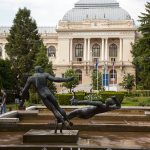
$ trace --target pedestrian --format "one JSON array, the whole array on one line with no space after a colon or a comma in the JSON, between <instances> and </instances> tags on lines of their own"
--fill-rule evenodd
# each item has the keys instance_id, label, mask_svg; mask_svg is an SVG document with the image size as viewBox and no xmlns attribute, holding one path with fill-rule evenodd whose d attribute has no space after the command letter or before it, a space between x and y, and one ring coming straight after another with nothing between
<instances>
[{"instance_id":1,"label":"pedestrian","mask_svg":"<svg viewBox=\"0 0 150 150\"><path fill-rule=\"evenodd\" d=\"M1 114L6 113L6 100L7 96L5 91L3 90L5 89L1 89L2 97L1 110Z\"/></svg>"}]
</instances>

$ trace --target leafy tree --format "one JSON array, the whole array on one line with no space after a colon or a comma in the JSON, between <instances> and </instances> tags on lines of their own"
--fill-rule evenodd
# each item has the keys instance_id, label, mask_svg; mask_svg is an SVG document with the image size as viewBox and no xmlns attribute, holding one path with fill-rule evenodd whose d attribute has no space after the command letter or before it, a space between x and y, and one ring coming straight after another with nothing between
<instances>
[{"instance_id":1,"label":"leafy tree","mask_svg":"<svg viewBox=\"0 0 150 150\"><path fill-rule=\"evenodd\" d=\"M13 22L13 24L10 30L10 33L7 38L8 43L6 44L5 48L10 60L12 66L11 67L13 71L15 76L14 75L15 80L14 84L16 85L16 89L18 90L18 93L20 90L24 85L29 73L30 73L33 68L33 64L35 59L36 53L37 53L42 42L38 33L37 26L35 20L32 19L30 15L30 10L26 9L28 8L23 8L18 11Z\"/></svg>"},{"instance_id":2,"label":"leafy tree","mask_svg":"<svg viewBox=\"0 0 150 150\"><path fill-rule=\"evenodd\" d=\"M99 71L97 75L97 71L95 69L92 73L92 77L91 75L92 79L92 82L93 90L97 90L97 82L98 84L98 90L100 90L102 86L102 76L100 72ZM98 81L97 79L98 77Z\"/></svg>"},{"instance_id":3,"label":"leafy tree","mask_svg":"<svg viewBox=\"0 0 150 150\"><path fill-rule=\"evenodd\" d=\"M146 13L142 13L140 17L139 15L140 20L139 20L141 24L138 30L142 33L142 37L138 39L132 47L133 47L132 52L134 59L133 58L133 63L136 67L136 81L138 85L143 86L143 89L150 89L150 4L148 1L146 5L145 4L146 9Z\"/></svg>"},{"instance_id":4,"label":"leafy tree","mask_svg":"<svg viewBox=\"0 0 150 150\"><path fill-rule=\"evenodd\" d=\"M66 79L67 78L70 77L74 77L74 80L72 81L63 83L62 85L68 89L70 89L70 93L71 91L71 89L77 86L79 81L79 79L77 73L72 69L70 69L66 71L64 75Z\"/></svg>"},{"instance_id":5,"label":"leafy tree","mask_svg":"<svg viewBox=\"0 0 150 150\"><path fill-rule=\"evenodd\" d=\"M128 74L127 75L123 77L123 80L121 84L120 82L120 86L121 86L126 89L127 89L129 93L133 88L134 85L135 87L135 80L134 75Z\"/></svg>"},{"instance_id":6,"label":"leafy tree","mask_svg":"<svg viewBox=\"0 0 150 150\"><path fill-rule=\"evenodd\" d=\"M55 76L54 71L53 73L52 62L49 62L46 51L46 47L42 44L40 47L39 51L36 55L36 58L34 62L34 66L41 66L44 70L46 72L53 76ZM53 92L54 94L56 92L56 88L53 82L49 82L48 85L48 86Z\"/></svg>"},{"instance_id":7,"label":"leafy tree","mask_svg":"<svg viewBox=\"0 0 150 150\"><path fill-rule=\"evenodd\" d=\"M14 85L13 82L14 82L13 77L13 73L11 69L11 64L9 60L4 60L0 59L0 88L4 88L6 90L12 90Z\"/></svg>"}]
</instances>

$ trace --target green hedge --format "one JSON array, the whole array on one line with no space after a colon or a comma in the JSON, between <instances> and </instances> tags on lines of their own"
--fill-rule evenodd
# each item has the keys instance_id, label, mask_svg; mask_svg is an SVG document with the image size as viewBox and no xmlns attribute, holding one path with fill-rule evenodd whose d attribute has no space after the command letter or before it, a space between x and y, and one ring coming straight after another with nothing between
<instances>
[{"instance_id":1,"label":"green hedge","mask_svg":"<svg viewBox=\"0 0 150 150\"><path fill-rule=\"evenodd\" d=\"M103 102L108 98L112 96L116 96L120 102L122 102L124 97L124 93L122 92L100 92L98 93L93 94L81 93L77 93L75 94L75 98L79 100L85 100L83 99L90 100L96 100L103 101ZM72 94L57 94L55 95L57 99L57 100L60 105L70 105L70 99L72 98Z\"/></svg>"},{"instance_id":2,"label":"green hedge","mask_svg":"<svg viewBox=\"0 0 150 150\"><path fill-rule=\"evenodd\" d=\"M71 93L69 94L57 94L55 95L59 104L62 105L70 105L70 99L72 98L72 94ZM84 100L84 98L86 93L76 93L75 98L79 100Z\"/></svg>"},{"instance_id":3,"label":"green hedge","mask_svg":"<svg viewBox=\"0 0 150 150\"><path fill-rule=\"evenodd\" d=\"M103 101L104 101L108 98L112 96L116 96L119 101L122 102L124 98L125 93L123 92L113 92L109 91L105 91L103 92L99 92L99 93L101 96Z\"/></svg>"}]
</instances>

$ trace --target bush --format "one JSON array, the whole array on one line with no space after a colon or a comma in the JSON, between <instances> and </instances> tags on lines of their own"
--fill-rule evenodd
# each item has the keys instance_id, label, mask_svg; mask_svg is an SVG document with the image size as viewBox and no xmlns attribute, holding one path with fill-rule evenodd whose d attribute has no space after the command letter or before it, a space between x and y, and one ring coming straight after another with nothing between
<instances>
[{"instance_id":1,"label":"bush","mask_svg":"<svg viewBox=\"0 0 150 150\"><path fill-rule=\"evenodd\" d=\"M73 95L70 93L66 94L57 94L55 95L57 100L60 105L70 105L70 99L71 99ZM75 96L76 99L80 100L84 100L85 94L87 93L76 93Z\"/></svg>"},{"instance_id":2,"label":"bush","mask_svg":"<svg viewBox=\"0 0 150 150\"><path fill-rule=\"evenodd\" d=\"M83 98L86 100L98 101L102 101L102 98L100 94L91 94L87 95Z\"/></svg>"},{"instance_id":3,"label":"bush","mask_svg":"<svg viewBox=\"0 0 150 150\"><path fill-rule=\"evenodd\" d=\"M38 94L38 93L31 91L30 92L30 96L29 103L32 104L40 104L41 102L41 100Z\"/></svg>"},{"instance_id":4,"label":"bush","mask_svg":"<svg viewBox=\"0 0 150 150\"><path fill-rule=\"evenodd\" d=\"M122 102L124 98L125 93L123 92L115 92L105 91L103 92L99 92L100 96L101 95L103 103L107 98L108 98L112 96L116 96L119 101Z\"/></svg>"}]
</instances>

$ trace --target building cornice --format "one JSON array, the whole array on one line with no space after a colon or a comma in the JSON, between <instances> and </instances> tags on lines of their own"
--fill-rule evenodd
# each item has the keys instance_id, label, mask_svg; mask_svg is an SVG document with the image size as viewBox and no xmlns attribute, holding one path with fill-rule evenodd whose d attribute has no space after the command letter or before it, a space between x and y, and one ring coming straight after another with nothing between
<instances>
[{"instance_id":1,"label":"building cornice","mask_svg":"<svg viewBox=\"0 0 150 150\"><path fill-rule=\"evenodd\" d=\"M56 29L57 32L93 32L106 31L137 31L137 28L105 28L97 29L99 28L95 29Z\"/></svg>"}]
</instances>

